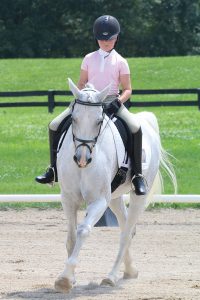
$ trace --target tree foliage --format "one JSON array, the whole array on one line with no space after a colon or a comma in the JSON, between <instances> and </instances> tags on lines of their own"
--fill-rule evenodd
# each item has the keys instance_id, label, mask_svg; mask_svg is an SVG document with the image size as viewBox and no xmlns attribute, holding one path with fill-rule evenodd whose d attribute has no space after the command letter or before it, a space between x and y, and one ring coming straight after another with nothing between
<instances>
[{"instance_id":1,"label":"tree foliage","mask_svg":"<svg viewBox=\"0 0 200 300\"><path fill-rule=\"evenodd\" d=\"M113 15L119 19L121 26L120 42L118 46L120 53L126 56L164 56L175 55L200 54L200 0L125 0L121 1L109 0L56 0L1 0L0 21L0 58L28 57L77 57L82 56L96 48L96 45L93 37L92 28L94 20L99 16L105 14Z\"/></svg>"}]
</instances>

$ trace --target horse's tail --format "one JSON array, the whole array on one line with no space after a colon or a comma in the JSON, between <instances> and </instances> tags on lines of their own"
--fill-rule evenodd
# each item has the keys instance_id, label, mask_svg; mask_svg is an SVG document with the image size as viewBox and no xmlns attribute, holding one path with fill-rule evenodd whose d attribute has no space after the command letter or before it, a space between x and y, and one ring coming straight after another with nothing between
<instances>
[{"instance_id":1,"label":"horse's tail","mask_svg":"<svg viewBox=\"0 0 200 300\"><path fill-rule=\"evenodd\" d=\"M155 178L152 186L151 189L148 194L147 199L147 204L151 202L152 199L153 201L153 196L156 194L161 194L164 190L163 178L161 172L163 169L168 176L173 185L175 195L177 192L177 181L175 172L171 159L175 158L165 150L162 146L160 138L159 128L156 116L153 113L149 112L143 112L137 114L139 118L145 119L154 131L157 137L157 141L159 145L160 159L160 167L158 172Z\"/></svg>"},{"instance_id":2,"label":"horse's tail","mask_svg":"<svg viewBox=\"0 0 200 300\"><path fill-rule=\"evenodd\" d=\"M156 133L158 138L159 145L160 151L160 167L158 172L155 178L151 189L148 194L147 199L147 205L151 202L153 201L153 196L156 194L162 194L163 191L164 193L164 186L163 179L161 171L163 170L167 175L172 183L174 189L174 193L177 194L177 183L176 174L174 168L174 167L171 161L171 160L175 158L163 148L161 143L159 131L159 128L156 117L152 114L149 122L152 127Z\"/></svg>"},{"instance_id":3,"label":"horse's tail","mask_svg":"<svg viewBox=\"0 0 200 300\"><path fill-rule=\"evenodd\" d=\"M177 181L175 172L172 162L171 164L171 159L175 158L165 150L162 146L160 138L159 128L156 116L152 113L147 112L146 114L146 118L148 122L151 126L157 135L158 140L159 144L160 152L160 169L165 171L166 175L167 174L171 181L173 185L175 194L177 193ZM159 172L159 181L162 188L161 187L161 191L164 191L163 179L160 170Z\"/></svg>"},{"instance_id":4,"label":"horse's tail","mask_svg":"<svg viewBox=\"0 0 200 300\"><path fill-rule=\"evenodd\" d=\"M163 193L162 192L162 177L160 171L158 171L155 178L152 186L150 190L147 195L146 203L146 207L148 207L150 203L154 202L154 195L159 194Z\"/></svg>"},{"instance_id":5,"label":"horse's tail","mask_svg":"<svg viewBox=\"0 0 200 300\"><path fill-rule=\"evenodd\" d=\"M173 165L171 161L172 158L175 158L170 154L160 145L161 152L160 163L161 170L164 170L166 174L167 174L173 185L174 189L174 193L177 194L177 181L175 171ZM164 190L163 179L161 173L162 172L158 172L160 173L160 178L162 189L163 192Z\"/></svg>"},{"instance_id":6,"label":"horse's tail","mask_svg":"<svg viewBox=\"0 0 200 300\"><path fill-rule=\"evenodd\" d=\"M146 207L152 202L154 202L154 195L160 195L164 191L164 187L163 178L161 172L163 169L170 179L173 185L174 189L174 193L177 194L177 181L175 171L173 165L170 160L173 156L169 154L166 150L165 151L161 145L160 169L157 173L150 191L149 192L147 196Z\"/></svg>"}]
</instances>

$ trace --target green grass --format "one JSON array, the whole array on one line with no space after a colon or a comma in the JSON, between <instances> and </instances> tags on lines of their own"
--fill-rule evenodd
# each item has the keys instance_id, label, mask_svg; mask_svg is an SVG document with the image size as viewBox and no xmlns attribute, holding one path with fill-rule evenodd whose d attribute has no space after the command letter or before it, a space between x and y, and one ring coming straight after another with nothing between
<instances>
[{"instance_id":1,"label":"green grass","mask_svg":"<svg viewBox=\"0 0 200 300\"><path fill-rule=\"evenodd\" d=\"M162 209L190 209L188 208L196 209L200 209L200 203L152 203L154 204L150 204L147 209L147 210L151 211L149 210Z\"/></svg>"},{"instance_id":2,"label":"green grass","mask_svg":"<svg viewBox=\"0 0 200 300\"><path fill-rule=\"evenodd\" d=\"M0 150L0 194L18 194L59 193L59 187L52 188L34 183L34 177L42 172L48 165L49 159L47 126L49 122L63 110L63 108L56 108L53 114L47 114L47 108L31 108L0 108L0 139L1 143ZM145 110L153 111L157 117L159 122L161 137L164 148L177 158L173 161L177 175L179 190L179 194L200 194L199 176L200 162L199 156L200 150L200 113L197 107L184 107L178 108L165 107L161 108L149 108ZM10 59L6 60L0 60L0 91L41 90L55 89L64 90L69 90L65 79L70 76L76 83L79 76L79 71L81 59ZM191 57L147 58L128 58L132 76L132 84L135 89L185 88L198 88L200 75L200 56L195 56ZM169 181L166 179L165 193L172 193L173 191ZM0 102L8 101L8 99L0 98ZM164 97L161 95L155 99L159 100ZM134 112L143 110L144 109L133 109ZM192 100L195 96L191 94L190 99ZM16 99L13 101L21 101L21 99ZM170 96L170 100L175 97ZM138 99L134 97L133 101Z\"/></svg>"},{"instance_id":3,"label":"green grass","mask_svg":"<svg viewBox=\"0 0 200 300\"><path fill-rule=\"evenodd\" d=\"M132 82L133 88L138 89L149 89L182 88L199 88L200 86L199 77L200 79L200 67L199 69L200 61L200 56L188 56L186 57L173 57L151 58L132 58L128 59L132 75Z\"/></svg>"},{"instance_id":4,"label":"green grass","mask_svg":"<svg viewBox=\"0 0 200 300\"><path fill-rule=\"evenodd\" d=\"M0 59L0 91L40 90L57 89L68 89L66 82L67 77L69 77L76 82L79 77L80 67L82 59L78 59ZM199 79L200 77L200 56L189 56L187 57L138 58L128 58L128 62L130 66L132 82L133 89L146 89L177 88L196 88L200 87Z\"/></svg>"},{"instance_id":5,"label":"green grass","mask_svg":"<svg viewBox=\"0 0 200 300\"><path fill-rule=\"evenodd\" d=\"M3 203L4 202L0 203L0 211L6 211L12 209L19 211L29 208L40 209L38 210L55 209L62 209L62 207L61 203L55 202L47 202L49 203L41 202L17 202L11 202Z\"/></svg>"},{"instance_id":6,"label":"green grass","mask_svg":"<svg viewBox=\"0 0 200 300\"><path fill-rule=\"evenodd\" d=\"M79 76L79 70L81 63L81 59L2 59L0 62L0 91L10 91L33 90L37 90L60 89L64 90L68 89L66 82L67 77L69 77L73 80L77 81Z\"/></svg>"}]
</instances>

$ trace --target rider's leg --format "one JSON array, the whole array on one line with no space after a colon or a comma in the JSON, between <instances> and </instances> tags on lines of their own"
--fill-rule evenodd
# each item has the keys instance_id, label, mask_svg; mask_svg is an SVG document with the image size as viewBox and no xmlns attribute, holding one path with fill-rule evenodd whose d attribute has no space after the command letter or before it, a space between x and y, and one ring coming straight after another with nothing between
<instances>
[{"instance_id":1,"label":"rider's leg","mask_svg":"<svg viewBox=\"0 0 200 300\"><path fill-rule=\"evenodd\" d=\"M57 140L57 132L52 130L49 127L49 140L50 158L50 165L44 174L42 175L37 176L35 179L37 182L42 184L51 183L55 181L56 183L57 179L56 160L56 148L57 150L56 143L53 141Z\"/></svg>"},{"instance_id":2,"label":"rider's leg","mask_svg":"<svg viewBox=\"0 0 200 300\"><path fill-rule=\"evenodd\" d=\"M35 180L39 183L45 184L47 183L51 183L55 181L57 181L57 170L56 166L57 150L59 140L60 136L60 131L58 130L59 126L64 119L65 118L69 115L71 114L71 110L72 109L68 108L64 111L52 121L49 125L49 138L50 158L50 165L46 172L42 175L36 177Z\"/></svg>"},{"instance_id":3,"label":"rider's leg","mask_svg":"<svg viewBox=\"0 0 200 300\"><path fill-rule=\"evenodd\" d=\"M129 112L127 108L123 105L122 105L117 114L120 117L126 122L131 132L132 139L131 144L131 152L130 156L131 160L131 172L132 182L135 188L135 193L138 195L145 195L146 193L146 187L145 185L144 178L142 175L142 131L139 123L132 113Z\"/></svg>"}]
</instances>

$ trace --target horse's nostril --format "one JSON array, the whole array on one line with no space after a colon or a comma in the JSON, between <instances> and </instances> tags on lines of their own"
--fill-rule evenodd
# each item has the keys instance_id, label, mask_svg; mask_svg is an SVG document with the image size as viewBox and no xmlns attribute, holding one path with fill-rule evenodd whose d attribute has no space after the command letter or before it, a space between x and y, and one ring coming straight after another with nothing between
<instances>
[{"instance_id":1,"label":"horse's nostril","mask_svg":"<svg viewBox=\"0 0 200 300\"><path fill-rule=\"evenodd\" d=\"M76 155L73 156L74 161L78 164L78 159Z\"/></svg>"},{"instance_id":2,"label":"horse's nostril","mask_svg":"<svg viewBox=\"0 0 200 300\"><path fill-rule=\"evenodd\" d=\"M87 162L87 164L91 163L92 159L91 157L90 157Z\"/></svg>"},{"instance_id":3,"label":"horse's nostril","mask_svg":"<svg viewBox=\"0 0 200 300\"><path fill-rule=\"evenodd\" d=\"M91 157L88 159L83 161L80 157L79 159L75 154L73 157L73 158L75 162L78 166L79 168L83 168L87 167L88 164L91 163L92 159Z\"/></svg>"},{"instance_id":4,"label":"horse's nostril","mask_svg":"<svg viewBox=\"0 0 200 300\"><path fill-rule=\"evenodd\" d=\"M88 164L92 161L90 148L85 146L86 145L79 145L77 148L73 158L76 163L79 166L77 167L83 168L87 167Z\"/></svg>"}]
</instances>

